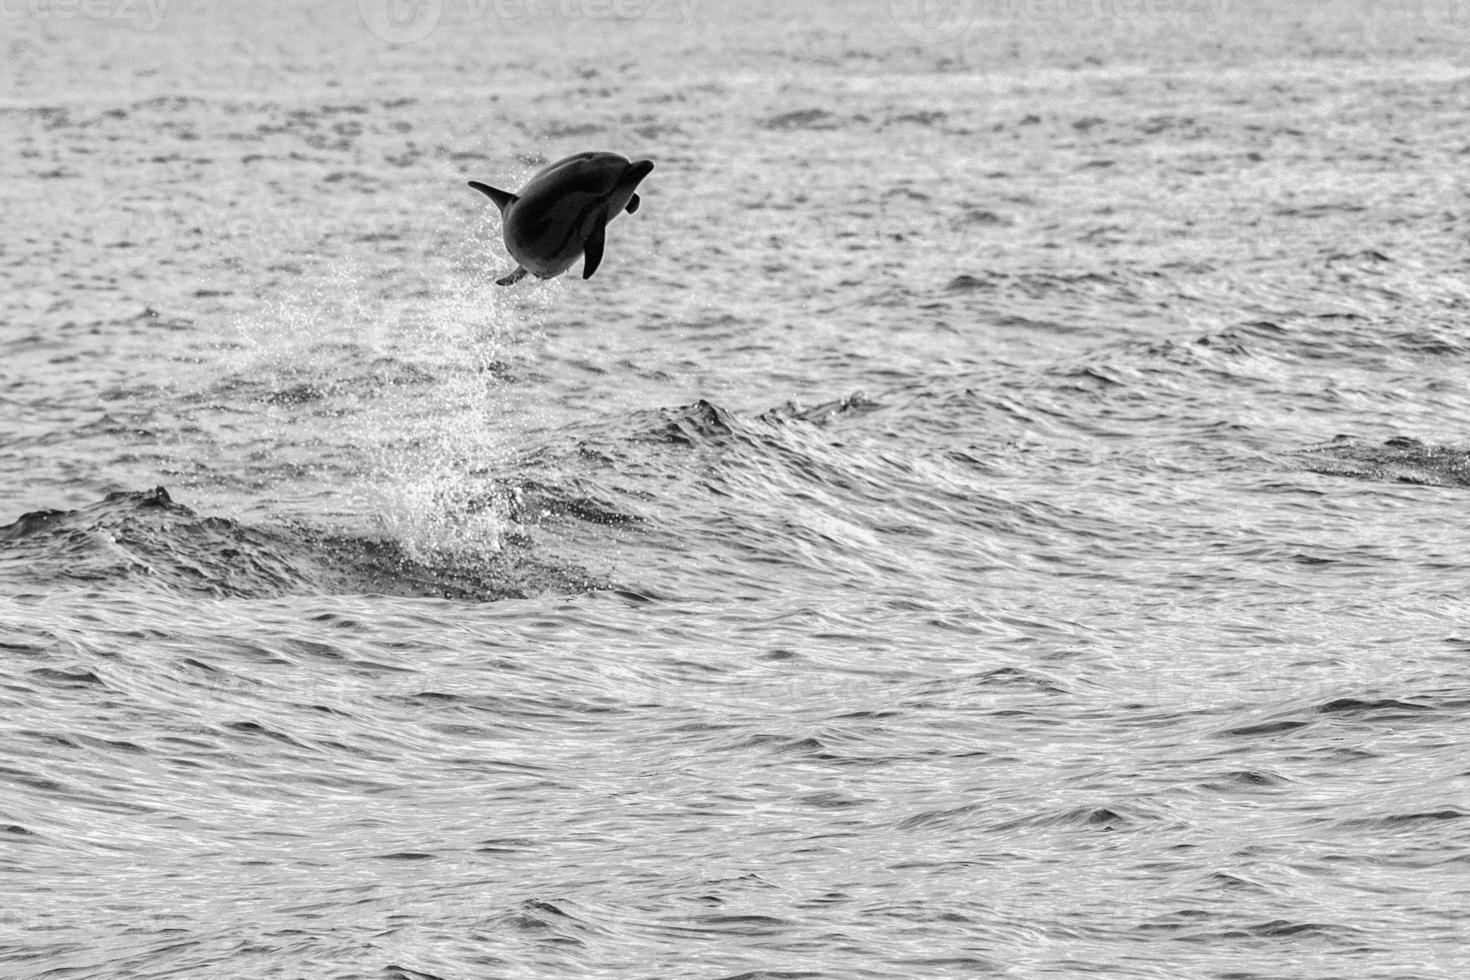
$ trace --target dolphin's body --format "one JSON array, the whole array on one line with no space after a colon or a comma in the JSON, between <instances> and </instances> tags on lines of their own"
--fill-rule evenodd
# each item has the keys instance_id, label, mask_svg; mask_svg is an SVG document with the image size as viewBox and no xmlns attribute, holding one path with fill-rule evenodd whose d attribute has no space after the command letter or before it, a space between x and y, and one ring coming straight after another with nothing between
<instances>
[{"instance_id":1,"label":"dolphin's body","mask_svg":"<svg viewBox=\"0 0 1470 980\"><path fill-rule=\"evenodd\" d=\"M606 223L624 210L634 214L641 203L635 189L655 166L651 161L632 162L618 154L607 152L583 152L559 160L539 172L515 195L473 180L468 185L488 195L501 211L505 247L519 264L513 272L497 280L498 285L511 285L530 273L547 280L563 273L584 254L583 279L592 277L603 257Z\"/></svg>"}]
</instances>

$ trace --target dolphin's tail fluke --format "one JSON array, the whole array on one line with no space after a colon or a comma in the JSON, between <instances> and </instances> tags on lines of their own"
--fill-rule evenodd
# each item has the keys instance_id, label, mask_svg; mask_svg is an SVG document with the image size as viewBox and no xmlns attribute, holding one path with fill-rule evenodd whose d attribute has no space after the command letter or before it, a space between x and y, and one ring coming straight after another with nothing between
<instances>
[{"instance_id":1,"label":"dolphin's tail fluke","mask_svg":"<svg viewBox=\"0 0 1470 980\"><path fill-rule=\"evenodd\" d=\"M471 180L468 185L489 197L502 213L512 204L518 200L517 195L503 191L480 182Z\"/></svg>"}]
</instances>

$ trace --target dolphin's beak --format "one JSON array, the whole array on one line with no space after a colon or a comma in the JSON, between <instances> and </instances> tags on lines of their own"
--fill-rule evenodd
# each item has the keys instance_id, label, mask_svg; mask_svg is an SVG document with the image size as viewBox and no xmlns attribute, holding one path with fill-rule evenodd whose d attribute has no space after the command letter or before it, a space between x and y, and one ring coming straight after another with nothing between
<instances>
[{"instance_id":1,"label":"dolphin's beak","mask_svg":"<svg viewBox=\"0 0 1470 980\"><path fill-rule=\"evenodd\" d=\"M654 162L647 160L642 160L631 164L625 172L622 183L627 186L634 186L646 177L654 168Z\"/></svg>"}]
</instances>

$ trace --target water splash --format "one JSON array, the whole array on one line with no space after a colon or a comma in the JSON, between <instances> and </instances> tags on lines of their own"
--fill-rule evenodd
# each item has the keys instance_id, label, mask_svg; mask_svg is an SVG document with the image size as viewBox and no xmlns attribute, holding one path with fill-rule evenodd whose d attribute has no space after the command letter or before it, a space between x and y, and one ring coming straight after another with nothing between
<instances>
[{"instance_id":1,"label":"water splash","mask_svg":"<svg viewBox=\"0 0 1470 980\"><path fill-rule=\"evenodd\" d=\"M266 415L252 429L258 450L279 459L276 480L306 479L308 498L333 497L319 506L350 523L375 525L396 539L408 555L423 561L482 561L499 552L509 523L497 492L496 466L511 450L513 390L526 372L557 286L511 291L493 286L494 262L482 259L487 242L472 238L462 244L458 270L427 269L407 301L400 284L382 282L362 266L338 265L302 288L273 297L237 323L238 343L226 352L227 386L250 389Z\"/></svg>"}]
</instances>

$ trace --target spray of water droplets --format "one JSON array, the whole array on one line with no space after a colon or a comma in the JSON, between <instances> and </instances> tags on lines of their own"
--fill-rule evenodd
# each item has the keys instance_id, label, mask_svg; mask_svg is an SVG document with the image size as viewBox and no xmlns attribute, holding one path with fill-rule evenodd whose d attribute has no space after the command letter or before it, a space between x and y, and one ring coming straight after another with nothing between
<instances>
[{"instance_id":1,"label":"spray of water droplets","mask_svg":"<svg viewBox=\"0 0 1470 980\"><path fill-rule=\"evenodd\" d=\"M407 297L403 288L357 268L332 268L301 289L266 302L238 324L239 342L229 359L232 377L259 389L269 415L265 429L276 457L293 465L277 474L284 480L303 478L311 486L304 496L324 496L317 513L379 528L412 558L423 563L474 563L498 552L509 525L499 483L517 425L509 424L526 400L517 388L557 286L512 291L493 286L494 266L481 259L419 285ZM484 243L471 240L464 248L484 248Z\"/></svg>"}]
</instances>

